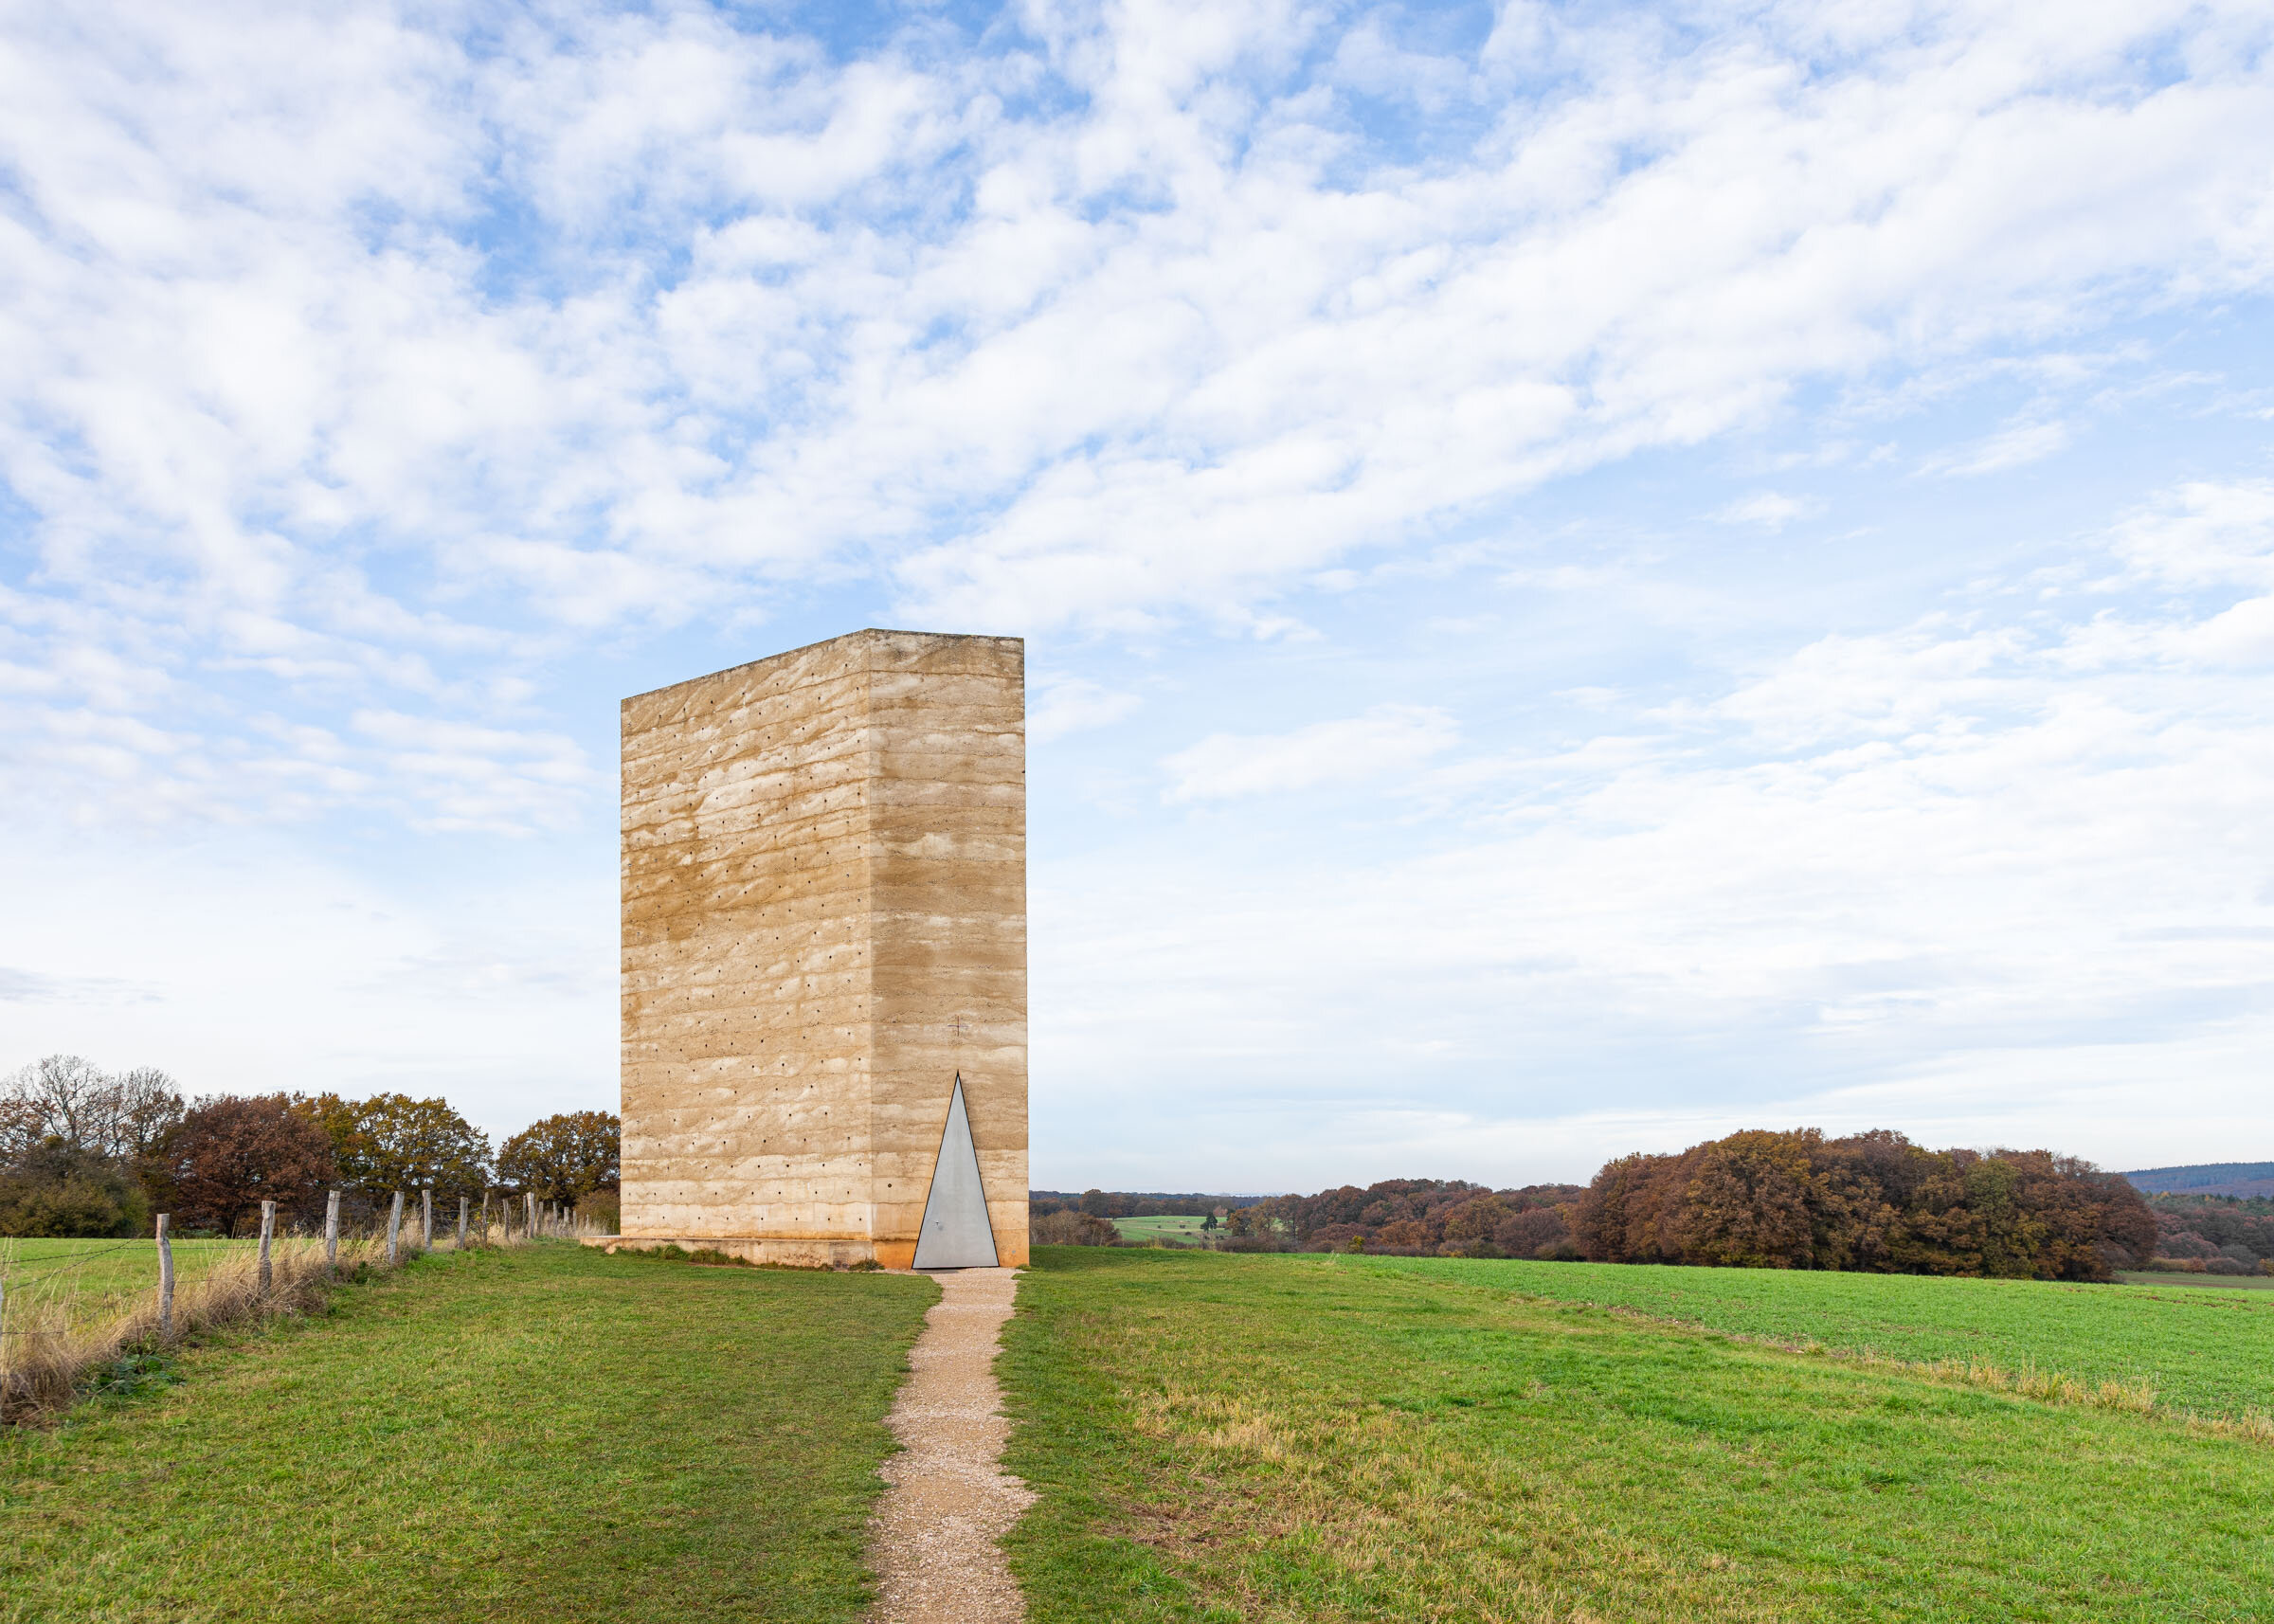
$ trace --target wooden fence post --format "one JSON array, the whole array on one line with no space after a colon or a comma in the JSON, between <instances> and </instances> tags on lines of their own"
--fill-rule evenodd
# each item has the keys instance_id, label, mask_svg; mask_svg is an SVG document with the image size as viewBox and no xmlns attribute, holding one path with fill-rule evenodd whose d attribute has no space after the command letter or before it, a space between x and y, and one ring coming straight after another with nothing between
<instances>
[{"instance_id":1,"label":"wooden fence post","mask_svg":"<svg viewBox=\"0 0 2274 1624\"><path fill-rule=\"evenodd\" d=\"M468 1198L462 1195L459 1199L459 1207L457 1228L457 1250L463 1251L467 1243L469 1202Z\"/></svg>"},{"instance_id":2,"label":"wooden fence post","mask_svg":"<svg viewBox=\"0 0 2274 1624\"><path fill-rule=\"evenodd\" d=\"M262 1204L262 1224L259 1247L259 1290L264 1298L270 1293L272 1286L271 1244L275 1226L276 1202L272 1200L264 1200Z\"/></svg>"},{"instance_id":3,"label":"wooden fence post","mask_svg":"<svg viewBox=\"0 0 2274 1624\"><path fill-rule=\"evenodd\" d=\"M422 1250L432 1250L433 1242L432 1188L429 1184L422 1190Z\"/></svg>"},{"instance_id":4,"label":"wooden fence post","mask_svg":"<svg viewBox=\"0 0 2274 1624\"><path fill-rule=\"evenodd\" d=\"M403 1192L398 1189L393 1194L388 1235L388 1262L391 1268L399 1261L399 1240L404 1203Z\"/></svg>"},{"instance_id":5,"label":"wooden fence post","mask_svg":"<svg viewBox=\"0 0 2274 1624\"><path fill-rule=\"evenodd\" d=\"M529 1234L532 1239L537 1232L537 1201L533 1192L526 1194L525 1199Z\"/></svg>"},{"instance_id":6,"label":"wooden fence post","mask_svg":"<svg viewBox=\"0 0 2274 1624\"><path fill-rule=\"evenodd\" d=\"M339 1221L341 1192L334 1187L328 1192L325 1236L327 1266L336 1269L339 1231Z\"/></svg>"},{"instance_id":7,"label":"wooden fence post","mask_svg":"<svg viewBox=\"0 0 2274 1624\"><path fill-rule=\"evenodd\" d=\"M170 1234L170 1214L156 1214L154 1226L159 1268L158 1317L159 1334L162 1339L171 1338L174 1290L174 1271Z\"/></svg>"}]
</instances>

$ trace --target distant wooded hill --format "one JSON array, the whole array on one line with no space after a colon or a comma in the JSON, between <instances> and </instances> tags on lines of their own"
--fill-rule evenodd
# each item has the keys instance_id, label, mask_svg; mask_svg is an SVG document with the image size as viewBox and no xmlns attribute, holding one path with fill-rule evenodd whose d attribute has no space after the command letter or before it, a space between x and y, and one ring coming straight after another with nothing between
<instances>
[{"instance_id":1,"label":"distant wooded hill","mask_svg":"<svg viewBox=\"0 0 2274 1624\"><path fill-rule=\"evenodd\" d=\"M1257 1195L1155 1192L1106 1192L1094 1188L1081 1193L1029 1189L1030 1217L1038 1218L1062 1210L1076 1210L1106 1218L1172 1216L1207 1217L1220 1208L1235 1210L1256 1204L1267 1198Z\"/></svg>"},{"instance_id":2,"label":"distant wooded hill","mask_svg":"<svg viewBox=\"0 0 2274 1624\"><path fill-rule=\"evenodd\" d=\"M2274 1161L2250 1164L2207 1164L2126 1171L2121 1175L2144 1193L2185 1192L2189 1194L2274 1198Z\"/></svg>"}]
</instances>

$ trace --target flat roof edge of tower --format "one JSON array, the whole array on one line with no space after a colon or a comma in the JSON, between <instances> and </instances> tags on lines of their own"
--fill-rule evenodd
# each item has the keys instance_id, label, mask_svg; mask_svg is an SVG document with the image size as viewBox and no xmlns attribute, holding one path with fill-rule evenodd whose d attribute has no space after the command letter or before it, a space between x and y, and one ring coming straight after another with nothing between
<instances>
[{"instance_id":1,"label":"flat roof edge of tower","mask_svg":"<svg viewBox=\"0 0 2274 1624\"><path fill-rule=\"evenodd\" d=\"M645 698L800 655L836 643L865 637L914 637L949 641L1003 642L1024 644L1021 637L997 634L929 632L904 628L864 627L671 683L624 697L620 702L620 710Z\"/></svg>"}]
</instances>

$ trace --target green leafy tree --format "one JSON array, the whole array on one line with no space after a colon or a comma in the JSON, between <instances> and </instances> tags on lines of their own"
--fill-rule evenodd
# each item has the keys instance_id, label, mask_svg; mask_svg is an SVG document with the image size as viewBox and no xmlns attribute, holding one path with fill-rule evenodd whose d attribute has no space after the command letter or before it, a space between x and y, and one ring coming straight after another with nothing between
<instances>
[{"instance_id":1,"label":"green leafy tree","mask_svg":"<svg viewBox=\"0 0 2274 1624\"><path fill-rule=\"evenodd\" d=\"M0 1167L0 1236L63 1237L134 1236L146 1228L151 1206L135 1171L119 1163L70 1148L57 1140L46 1140Z\"/></svg>"},{"instance_id":2,"label":"green leafy tree","mask_svg":"<svg viewBox=\"0 0 2274 1624\"><path fill-rule=\"evenodd\" d=\"M487 1136L473 1127L442 1097L416 1099L403 1093L383 1093L353 1102L332 1092L296 1099L295 1110L322 1129L331 1144L341 1182L372 1194L433 1185L437 1195L478 1197L490 1184L491 1148Z\"/></svg>"},{"instance_id":3,"label":"green leafy tree","mask_svg":"<svg viewBox=\"0 0 2274 1624\"><path fill-rule=\"evenodd\" d=\"M621 1124L614 1114L597 1111L579 1111L546 1117L505 1142L497 1157L500 1180L548 1201L575 1202L595 1192L620 1188Z\"/></svg>"}]
</instances>

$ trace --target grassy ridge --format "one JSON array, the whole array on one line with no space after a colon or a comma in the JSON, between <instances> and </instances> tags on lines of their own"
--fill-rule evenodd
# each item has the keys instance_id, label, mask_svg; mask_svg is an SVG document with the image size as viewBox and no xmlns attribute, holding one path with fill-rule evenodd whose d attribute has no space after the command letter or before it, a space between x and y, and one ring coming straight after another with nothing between
<instances>
[{"instance_id":1,"label":"grassy ridge","mask_svg":"<svg viewBox=\"0 0 2274 1624\"><path fill-rule=\"evenodd\" d=\"M858 1545L889 1436L880 1423L935 1288L918 1279L659 1267L557 1243L508 1252L433 1255L395 1277L338 1291L329 1315L184 1354L187 1383L158 1398L84 1406L61 1430L0 1437L0 1620L506 1620L856 1619L869 1592Z\"/></svg>"},{"instance_id":2,"label":"grassy ridge","mask_svg":"<svg viewBox=\"0 0 2274 1624\"><path fill-rule=\"evenodd\" d=\"M1702 1324L1714 1329L1918 1362L1976 1358L2012 1368L2032 1364L2093 1381L2148 1381L2167 1407L2229 1416L2274 1410L2274 1295L2175 1286L2113 1286L1855 1273L1448 1259L1351 1258L1363 1268L1561 1300L1607 1305Z\"/></svg>"},{"instance_id":3,"label":"grassy ridge","mask_svg":"<svg viewBox=\"0 0 2274 1624\"><path fill-rule=\"evenodd\" d=\"M2051 1405L1764 1348L1470 1283L1440 1263L1392 1268L1350 1258L1045 1249L1024 1284L1002 1367L1018 1424L1008 1463L1043 1495L1009 1544L1036 1620L1629 1619L2147 1620L2274 1617L2274 1561L2259 1510L2274 1491L2274 1448L2131 1415Z\"/></svg>"}]
</instances>

